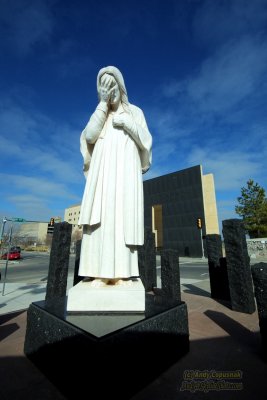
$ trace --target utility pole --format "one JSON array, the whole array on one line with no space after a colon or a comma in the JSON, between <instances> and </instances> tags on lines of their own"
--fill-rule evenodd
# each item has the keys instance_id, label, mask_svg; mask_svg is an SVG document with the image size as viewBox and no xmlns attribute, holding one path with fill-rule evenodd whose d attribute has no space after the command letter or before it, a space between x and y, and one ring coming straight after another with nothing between
<instances>
[{"instance_id":1,"label":"utility pole","mask_svg":"<svg viewBox=\"0 0 267 400\"><path fill-rule=\"evenodd\" d=\"M0 243L2 243L2 239L4 231L5 225L5 224L7 221L6 217L3 217L1 230Z\"/></svg>"},{"instance_id":2,"label":"utility pole","mask_svg":"<svg viewBox=\"0 0 267 400\"><path fill-rule=\"evenodd\" d=\"M4 296L6 280L8 264L10 251L11 244L12 238L13 225L11 225L9 235L8 243L8 247L6 263L4 277L3 285L2 296Z\"/></svg>"},{"instance_id":3,"label":"utility pole","mask_svg":"<svg viewBox=\"0 0 267 400\"><path fill-rule=\"evenodd\" d=\"M2 249L2 243L4 231L6 222L7 222L7 218L5 217L3 217L2 221L2 225L1 229L0 238L1 254L1 256L3 252Z\"/></svg>"}]
</instances>

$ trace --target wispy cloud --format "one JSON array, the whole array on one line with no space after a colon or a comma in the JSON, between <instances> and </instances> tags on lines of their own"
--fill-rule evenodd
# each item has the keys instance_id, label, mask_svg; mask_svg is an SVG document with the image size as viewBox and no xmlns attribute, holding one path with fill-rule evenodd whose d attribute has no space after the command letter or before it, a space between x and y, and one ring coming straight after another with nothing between
<instances>
[{"instance_id":1,"label":"wispy cloud","mask_svg":"<svg viewBox=\"0 0 267 400\"><path fill-rule=\"evenodd\" d=\"M176 157L183 159L186 166L202 164L204 169L204 173L214 173L216 189L220 191L238 191L249 178L256 178L263 186L267 183L265 174L266 166L267 146L266 135L267 123L265 115L267 88L267 41L263 31L266 25L267 13L267 2L259 0L252 2L244 0L216 2L208 0L198 3L193 19L191 33L197 44L203 51L203 57L200 64L194 70L190 69L185 79L177 79L173 76L162 84L161 93L166 105L165 113L170 114L175 113L174 123L170 128L173 134L170 138L174 141L174 134L181 125L187 134L184 139L178 136L175 142Z\"/></svg>"},{"instance_id":2,"label":"wispy cloud","mask_svg":"<svg viewBox=\"0 0 267 400\"><path fill-rule=\"evenodd\" d=\"M247 35L249 33L252 35L256 34L266 27L267 9L267 4L265 0L226 0L222 1L206 0L200 2L198 7L196 9L192 24L192 28L194 39L202 48L206 47L210 48L212 46L217 47L222 45L229 41L239 38L243 35Z\"/></svg>"},{"instance_id":3,"label":"wispy cloud","mask_svg":"<svg viewBox=\"0 0 267 400\"><path fill-rule=\"evenodd\" d=\"M2 160L6 158L10 160L10 156L14 159L14 163L9 164L9 168L14 169L16 164L22 164L31 168L33 176L38 171L48 173L53 177L64 182L79 182L82 175L79 170L80 164L78 159L79 155L79 131L67 123L57 123L33 108L24 109L21 105L12 104L9 100L8 104L0 106L0 122L2 134L0 137L0 142L1 148L5 149L2 156Z\"/></svg>"},{"instance_id":4,"label":"wispy cloud","mask_svg":"<svg viewBox=\"0 0 267 400\"><path fill-rule=\"evenodd\" d=\"M0 31L2 39L1 43L7 49L14 52L19 55L26 55L31 52L35 44L40 43L48 43L51 39L54 26L54 18L51 12L50 6L51 2L50 0L30 0L26 1L16 0L2 0L0 17L1 27Z\"/></svg>"},{"instance_id":5,"label":"wispy cloud","mask_svg":"<svg viewBox=\"0 0 267 400\"><path fill-rule=\"evenodd\" d=\"M80 197L74 194L69 187L62 183L49 180L41 176L37 178L21 175L17 175L1 173L0 175L0 179L3 184L1 191L1 195L2 201L9 205L6 209L11 217L15 214L28 219L48 218L56 214L62 216L64 212L64 208L68 206L69 204L80 201ZM8 188L12 187L12 195L8 189Z\"/></svg>"},{"instance_id":6,"label":"wispy cloud","mask_svg":"<svg viewBox=\"0 0 267 400\"><path fill-rule=\"evenodd\" d=\"M188 165L202 164L204 169L204 173L214 173L215 185L217 190L231 190L241 188L249 178L252 178L261 174L264 167L262 160L254 157L254 154L245 153L237 149L233 150L224 150L222 151L218 148L216 149L205 146L204 148L196 147L190 153L187 158Z\"/></svg>"},{"instance_id":7,"label":"wispy cloud","mask_svg":"<svg viewBox=\"0 0 267 400\"><path fill-rule=\"evenodd\" d=\"M267 77L267 41L259 35L254 37L245 36L238 40L229 42L223 45L203 61L198 72L190 76L184 81L172 81L168 84L163 85L162 90L163 96L174 98L183 96L184 100L183 112L187 107L194 108L196 113L208 113L209 117L211 113L220 114L231 111L242 102L247 99L252 100L250 96L256 97L258 90L264 90L264 87L260 86L262 81L265 81Z\"/></svg>"},{"instance_id":8,"label":"wispy cloud","mask_svg":"<svg viewBox=\"0 0 267 400\"><path fill-rule=\"evenodd\" d=\"M38 178L20 175L0 174L2 182L7 182L15 188L20 191L24 191L32 193L32 194L40 196L40 198L45 199L56 197L68 198L75 199L76 197L71 192L67 186L62 183L54 182L51 181L42 177ZM9 196L9 199L14 198L13 196Z\"/></svg>"},{"instance_id":9,"label":"wispy cloud","mask_svg":"<svg viewBox=\"0 0 267 400\"><path fill-rule=\"evenodd\" d=\"M152 109L148 110L149 122L150 120L149 128L153 134L157 135L157 141L164 143L172 141L178 139L184 138L190 135L190 130L185 126L183 121L184 117L180 112L178 104L174 104L170 107L164 107L159 104Z\"/></svg>"},{"instance_id":10,"label":"wispy cloud","mask_svg":"<svg viewBox=\"0 0 267 400\"><path fill-rule=\"evenodd\" d=\"M3 150L0 161L1 167L1 180L3 184L0 190L3 207L6 211L11 210L12 214L16 211L30 219L37 218L39 208L40 214L47 218L55 213L55 208L58 215L63 215L64 209L72 203L80 201L84 180L82 169L82 160L79 149L79 133L77 127L65 122L53 121L47 116L36 109L32 104L24 106L10 97L0 104L0 121L1 127L0 146ZM14 194L9 193L11 187ZM75 193L79 192L80 196Z\"/></svg>"},{"instance_id":11,"label":"wispy cloud","mask_svg":"<svg viewBox=\"0 0 267 400\"><path fill-rule=\"evenodd\" d=\"M44 221L48 221L48 215L53 216L55 211L52 207L49 206L46 200L40 197L29 194L23 195L14 195L9 197L8 199L10 203L12 209L12 213L8 213L10 217L15 217L24 218L30 220Z\"/></svg>"},{"instance_id":12,"label":"wispy cloud","mask_svg":"<svg viewBox=\"0 0 267 400\"><path fill-rule=\"evenodd\" d=\"M245 37L242 40L234 42L228 43L222 47L210 57L204 61L199 72L195 77L188 80L187 89L187 93L189 97L197 106L201 112L224 112L233 108L249 96L253 95L259 87L260 83L267 74L267 42L259 37L255 38Z\"/></svg>"}]
</instances>

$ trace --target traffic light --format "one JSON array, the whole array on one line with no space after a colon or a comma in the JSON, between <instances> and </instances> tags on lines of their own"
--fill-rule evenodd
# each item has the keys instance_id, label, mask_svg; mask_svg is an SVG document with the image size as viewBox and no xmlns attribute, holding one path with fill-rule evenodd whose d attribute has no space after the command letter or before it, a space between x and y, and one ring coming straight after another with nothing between
<instances>
[{"instance_id":1,"label":"traffic light","mask_svg":"<svg viewBox=\"0 0 267 400\"><path fill-rule=\"evenodd\" d=\"M201 218L198 218L197 221L197 228L200 229L202 228L202 222Z\"/></svg>"},{"instance_id":2,"label":"traffic light","mask_svg":"<svg viewBox=\"0 0 267 400\"><path fill-rule=\"evenodd\" d=\"M47 233L48 234L53 234L54 228L54 218L50 218L50 223L48 224Z\"/></svg>"}]
</instances>

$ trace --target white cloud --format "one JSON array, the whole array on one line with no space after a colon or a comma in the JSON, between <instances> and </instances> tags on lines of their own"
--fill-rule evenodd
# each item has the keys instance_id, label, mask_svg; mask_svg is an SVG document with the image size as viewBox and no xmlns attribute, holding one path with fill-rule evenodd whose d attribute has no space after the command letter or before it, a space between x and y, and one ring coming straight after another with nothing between
<instances>
[{"instance_id":1,"label":"white cloud","mask_svg":"<svg viewBox=\"0 0 267 400\"><path fill-rule=\"evenodd\" d=\"M216 47L228 41L241 36L244 34L253 34L265 28L267 15L267 4L265 0L227 0L221 1L207 0L200 2L194 17L193 24L193 29L194 39L202 46L209 46L213 45Z\"/></svg>"},{"instance_id":2,"label":"white cloud","mask_svg":"<svg viewBox=\"0 0 267 400\"><path fill-rule=\"evenodd\" d=\"M176 103L180 102L180 113L188 113L193 111L197 114L202 115L206 113L209 117L213 114L219 114L223 115L230 110L233 112L233 108L240 105L245 100L252 103L254 98L257 98L257 93L266 89L261 83L267 80L267 41L259 35L253 37L247 36L243 36L239 39L230 41L220 47L202 62L198 72L182 81L172 81L162 86L162 94L166 97L172 98L172 102Z\"/></svg>"},{"instance_id":3,"label":"white cloud","mask_svg":"<svg viewBox=\"0 0 267 400\"><path fill-rule=\"evenodd\" d=\"M62 198L66 199L77 200L77 196L73 195L69 187L62 183L50 180L43 177L31 177L18 174L16 175L10 174L0 173L0 178L2 182L8 183L8 187L12 187L12 193L18 193L10 196L10 191L7 191L7 195L9 199L28 199L32 197L40 199L44 199L49 200L53 198Z\"/></svg>"},{"instance_id":4,"label":"white cloud","mask_svg":"<svg viewBox=\"0 0 267 400\"><path fill-rule=\"evenodd\" d=\"M20 165L24 169L28 167L34 177L39 172L48 174L52 177L63 182L69 182L76 183L81 182L83 178L82 169L82 160L79 149L79 132L74 128L65 122L62 123L53 121L29 106L27 110L23 107L16 104L10 100L5 103L0 105L0 124L1 128L0 145L4 150L2 156L2 170L8 168L12 170L15 165ZM4 163L4 160L9 161Z\"/></svg>"},{"instance_id":5,"label":"white cloud","mask_svg":"<svg viewBox=\"0 0 267 400\"><path fill-rule=\"evenodd\" d=\"M228 43L220 48L216 53L203 62L199 73L188 81L187 92L189 96L198 106L200 111L223 112L230 109L252 94L258 89L260 89L260 82L266 77L267 65L267 42L257 38L244 37L242 40Z\"/></svg>"},{"instance_id":6,"label":"white cloud","mask_svg":"<svg viewBox=\"0 0 267 400\"><path fill-rule=\"evenodd\" d=\"M236 190L242 187L249 178L260 176L264 167L262 164L262 159L255 158L254 154L245 153L240 150L221 150L205 147L201 148L196 146L187 157L187 161L189 165L193 165L202 164L204 174L213 172L216 190Z\"/></svg>"},{"instance_id":7,"label":"white cloud","mask_svg":"<svg viewBox=\"0 0 267 400\"><path fill-rule=\"evenodd\" d=\"M49 216L58 215L63 215L65 208L71 203L82 201L81 198L72 192L72 187L69 187L63 183L49 180L42 177L33 177L25 176L20 174L16 175L0 173L0 179L3 184L0 191L3 205L6 202L9 206L5 208L5 214L12 216L15 214L20 217L26 218L31 220L36 219L49 218Z\"/></svg>"},{"instance_id":8,"label":"white cloud","mask_svg":"<svg viewBox=\"0 0 267 400\"><path fill-rule=\"evenodd\" d=\"M52 33L54 26L54 18L50 10L51 1L47 0L1 0L1 6L0 21L2 25L0 31L2 38L2 44L9 48L9 50L13 51L17 54L22 55L27 55L36 43L48 43L51 39Z\"/></svg>"},{"instance_id":9,"label":"white cloud","mask_svg":"<svg viewBox=\"0 0 267 400\"><path fill-rule=\"evenodd\" d=\"M1 187L1 206L3 211L9 215L15 214L29 219L48 218L52 215L62 215L65 209L69 204L80 201L84 184L84 177L82 171L82 159L79 148L79 133L76 128L65 122L54 121L34 108L32 104L20 105L13 99L9 98L0 103L0 124L1 128L0 145L2 151L0 162L0 178L3 183Z\"/></svg>"}]
</instances>

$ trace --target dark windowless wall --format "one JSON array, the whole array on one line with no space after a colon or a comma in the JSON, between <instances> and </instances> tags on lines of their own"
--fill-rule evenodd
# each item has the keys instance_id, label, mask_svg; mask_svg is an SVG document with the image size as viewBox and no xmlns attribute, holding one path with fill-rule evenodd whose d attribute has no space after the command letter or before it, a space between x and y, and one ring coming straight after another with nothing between
<instances>
[{"instance_id":1,"label":"dark windowless wall","mask_svg":"<svg viewBox=\"0 0 267 400\"><path fill-rule=\"evenodd\" d=\"M180 256L201 257L202 253L201 238L200 231L197 227L197 218L201 218L203 225L203 234L205 234L205 229L204 210L201 175L201 166L196 166L187 169L152 179L144 181L144 206L145 226L152 227L152 207L156 205L162 205L162 222L163 230L162 247L165 249L174 249L178 250Z\"/></svg>"}]
</instances>

